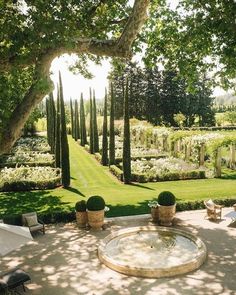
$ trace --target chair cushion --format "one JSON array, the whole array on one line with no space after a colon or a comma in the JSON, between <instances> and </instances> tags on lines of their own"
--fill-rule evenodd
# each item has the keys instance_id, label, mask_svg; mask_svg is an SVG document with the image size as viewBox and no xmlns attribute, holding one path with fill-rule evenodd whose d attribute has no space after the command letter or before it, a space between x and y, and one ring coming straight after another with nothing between
<instances>
[{"instance_id":1,"label":"chair cushion","mask_svg":"<svg viewBox=\"0 0 236 295\"><path fill-rule=\"evenodd\" d=\"M206 200L206 205L210 208L214 209L215 204L214 203L210 198L207 202Z\"/></svg>"},{"instance_id":2,"label":"chair cushion","mask_svg":"<svg viewBox=\"0 0 236 295\"><path fill-rule=\"evenodd\" d=\"M37 216L35 215L31 215L33 216L26 216L25 218L28 226L30 227L35 225L39 225L38 224Z\"/></svg>"}]
</instances>

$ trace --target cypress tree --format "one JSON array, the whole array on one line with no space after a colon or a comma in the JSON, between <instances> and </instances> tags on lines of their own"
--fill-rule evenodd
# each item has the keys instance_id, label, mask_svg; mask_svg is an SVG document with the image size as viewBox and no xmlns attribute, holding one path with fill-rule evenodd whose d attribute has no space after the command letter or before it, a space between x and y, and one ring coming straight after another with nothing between
<instances>
[{"instance_id":1,"label":"cypress tree","mask_svg":"<svg viewBox=\"0 0 236 295\"><path fill-rule=\"evenodd\" d=\"M79 118L78 103L76 98L75 103L75 110L74 114L75 114L74 118L75 116L74 121L74 138L76 142L80 137L80 129Z\"/></svg>"},{"instance_id":2,"label":"cypress tree","mask_svg":"<svg viewBox=\"0 0 236 295\"><path fill-rule=\"evenodd\" d=\"M129 104L128 85L128 77L126 80L126 87L124 93L124 129L123 148L123 175L124 183L127 184L131 182L131 160L130 141L130 133L129 114Z\"/></svg>"},{"instance_id":3,"label":"cypress tree","mask_svg":"<svg viewBox=\"0 0 236 295\"><path fill-rule=\"evenodd\" d=\"M94 153L100 152L99 151L99 139L98 132L97 121L96 104L95 95L95 91L93 91L93 137L94 149Z\"/></svg>"},{"instance_id":4,"label":"cypress tree","mask_svg":"<svg viewBox=\"0 0 236 295\"><path fill-rule=\"evenodd\" d=\"M59 94L60 90L58 85L57 87L57 101L56 116L55 133L55 166L57 167L61 167L61 161L60 157L61 153L60 149L60 120L61 122L60 115L60 98Z\"/></svg>"},{"instance_id":5,"label":"cypress tree","mask_svg":"<svg viewBox=\"0 0 236 295\"><path fill-rule=\"evenodd\" d=\"M109 142L109 165L111 165L115 164L115 140L114 123L114 96L113 89L113 85L111 82L110 88L111 92L110 101L110 117Z\"/></svg>"},{"instance_id":6,"label":"cypress tree","mask_svg":"<svg viewBox=\"0 0 236 295\"><path fill-rule=\"evenodd\" d=\"M50 125L51 125L50 130L51 136L50 134L51 148L52 153L55 153L55 140L56 124L56 114L55 105L52 92L51 94L50 92L49 98L49 102L50 110L49 109L50 117Z\"/></svg>"},{"instance_id":7,"label":"cypress tree","mask_svg":"<svg viewBox=\"0 0 236 295\"><path fill-rule=\"evenodd\" d=\"M50 137L50 120L49 111L50 113L49 106L49 100L47 97L46 102L46 114L47 122L46 120L47 126L47 141L50 146L51 146Z\"/></svg>"},{"instance_id":8,"label":"cypress tree","mask_svg":"<svg viewBox=\"0 0 236 295\"><path fill-rule=\"evenodd\" d=\"M103 119L103 130L102 147L102 159L101 161L103 166L108 165L108 148L107 131L107 91L105 88L104 110L103 113L104 114Z\"/></svg>"},{"instance_id":9,"label":"cypress tree","mask_svg":"<svg viewBox=\"0 0 236 295\"><path fill-rule=\"evenodd\" d=\"M68 142L66 129L65 110L63 93L63 89L61 77L61 73L59 71L59 75L60 95L60 107L61 115L60 119L61 127L61 135L60 139L61 145L61 159L62 179L62 184L65 188L69 187L70 183L70 171L69 152L69 147Z\"/></svg>"},{"instance_id":10,"label":"cypress tree","mask_svg":"<svg viewBox=\"0 0 236 295\"><path fill-rule=\"evenodd\" d=\"M80 126L81 142L81 146L85 146L83 145L87 144L86 126L85 117L84 104L83 99L83 95L81 92L80 105Z\"/></svg>"},{"instance_id":11,"label":"cypress tree","mask_svg":"<svg viewBox=\"0 0 236 295\"><path fill-rule=\"evenodd\" d=\"M89 131L90 137L90 153L92 154L94 153L94 149L93 134L94 134L93 129L93 109L92 96L92 92L90 87L90 133Z\"/></svg>"},{"instance_id":12,"label":"cypress tree","mask_svg":"<svg viewBox=\"0 0 236 295\"><path fill-rule=\"evenodd\" d=\"M74 130L74 116L73 103L71 98L70 101L70 108L71 122L71 133L73 139L75 137Z\"/></svg>"}]
</instances>

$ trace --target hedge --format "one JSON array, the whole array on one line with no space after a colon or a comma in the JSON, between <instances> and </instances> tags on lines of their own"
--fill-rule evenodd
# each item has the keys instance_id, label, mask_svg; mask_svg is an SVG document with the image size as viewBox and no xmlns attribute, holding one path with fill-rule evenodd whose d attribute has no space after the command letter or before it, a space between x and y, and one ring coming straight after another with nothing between
<instances>
[{"instance_id":1,"label":"hedge","mask_svg":"<svg viewBox=\"0 0 236 295\"><path fill-rule=\"evenodd\" d=\"M95 154L95 158L100 164L101 162L102 157L100 153L95 153L94 156Z\"/></svg>"},{"instance_id":2,"label":"hedge","mask_svg":"<svg viewBox=\"0 0 236 295\"><path fill-rule=\"evenodd\" d=\"M37 166L44 167L48 166L51 167L55 167L55 161L50 161L46 162L20 162L4 163L0 163L0 168L5 168L3 167L11 168L15 168L16 166L20 166L37 167Z\"/></svg>"},{"instance_id":3,"label":"hedge","mask_svg":"<svg viewBox=\"0 0 236 295\"><path fill-rule=\"evenodd\" d=\"M109 168L110 172L114 175L121 181L123 181L123 171L115 165L111 165Z\"/></svg>"},{"instance_id":4,"label":"hedge","mask_svg":"<svg viewBox=\"0 0 236 295\"><path fill-rule=\"evenodd\" d=\"M61 212L52 212L38 213L38 217L46 224L63 222L71 222L75 221L75 212L73 211L65 211ZM205 209L205 205L204 205L203 201L189 201L187 202L177 202L176 205L176 212L192 210ZM22 225L22 218L20 214L13 214L11 215L7 215L3 216L3 222L8 224L17 225ZM213 200L215 203L229 207L236 203L236 198L232 198L234 199L225 199ZM112 211L112 210L106 213L106 215L112 217L116 217L119 215L114 215ZM146 211L141 214L150 213L150 209L147 204ZM141 213L135 210L133 215L137 215ZM21 212L23 213L21 214L25 213L27 212Z\"/></svg>"},{"instance_id":5,"label":"hedge","mask_svg":"<svg viewBox=\"0 0 236 295\"><path fill-rule=\"evenodd\" d=\"M58 177L47 180L41 181L33 181L27 180L21 181L5 182L0 188L0 192L19 191L39 190L50 189L52 189L61 185L61 177Z\"/></svg>"}]
</instances>

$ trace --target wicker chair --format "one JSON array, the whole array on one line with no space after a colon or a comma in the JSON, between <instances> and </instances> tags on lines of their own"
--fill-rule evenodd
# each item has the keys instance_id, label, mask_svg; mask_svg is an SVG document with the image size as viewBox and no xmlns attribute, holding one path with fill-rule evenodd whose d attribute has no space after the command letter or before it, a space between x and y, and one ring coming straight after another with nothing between
<instances>
[{"instance_id":1,"label":"wicker chair","mask_svg":"<svg viewBox=\"0 0 236 295\"><path fill-rule=\"evenodd\" d=\"M207 216L208 218L213 220L216 221L218 217L220 219L221 219L222 213L222 208L225 206L215 204L210 198L209 200L205 201L204 202L205 207L206 205L207 212Z\"/></svg>"},{"instance_id":2,"label":"wicker chair","mask_svg":"<svg viewBox=\"0 0 236 295\"><path fill-rule=\"evenodd\" d=\"M45 227L44 223L40 220L38 219L37 214L36 212L32 212L30 213L22 214L22 222L23 226L28 226L31 233L37 231L42 231L43 234L45 234Z\"/></svg>"}]
</instances>

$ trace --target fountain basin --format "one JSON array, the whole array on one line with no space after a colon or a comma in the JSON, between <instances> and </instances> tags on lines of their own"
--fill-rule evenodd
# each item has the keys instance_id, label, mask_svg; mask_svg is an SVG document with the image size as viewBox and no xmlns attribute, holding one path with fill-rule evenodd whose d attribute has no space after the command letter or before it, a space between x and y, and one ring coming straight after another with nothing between
<instances>
[{"instance_id":1,"label":"fountain basin","mask_svg":"<svg viewBox=\"0 0 236 295\"><path fill-rule=\"evenodd\" d=\"M173 228L153 226L144 226L140 227L136 227L123 229L112 233L102 240L98 248L98 256L101 262L110 268L118 272L129 275L152 278L169 277L190 272L200 267L206 258L207 252L205 244L197 237L185 231Z\"/></svg>"}]
</instances>

